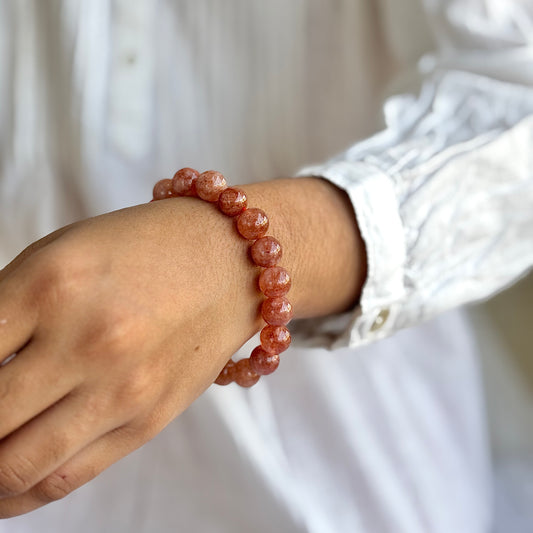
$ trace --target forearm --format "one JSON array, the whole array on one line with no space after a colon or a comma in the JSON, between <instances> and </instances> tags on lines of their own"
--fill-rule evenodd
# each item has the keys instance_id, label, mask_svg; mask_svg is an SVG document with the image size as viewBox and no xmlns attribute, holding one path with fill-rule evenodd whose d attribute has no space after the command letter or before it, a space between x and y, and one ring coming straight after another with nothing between
<instances>
[{"instance_id":1,"label":"forearm","mask_svg":"<svg viewBox=\"0 0 533 533\"><path fill-rule=\"evenodd\" d=\"M292 274L293 282L289 297L293 305L296 318L318 317L347 310L357 302L366 276L366 256L364 244L361 238L350 201L345 193L325 180L318 178L292 178L275 180L245 186L250 205L261 207L270 217L269 233L281 242L284 254L281 263Z\"/></svg>"}]
</instances>

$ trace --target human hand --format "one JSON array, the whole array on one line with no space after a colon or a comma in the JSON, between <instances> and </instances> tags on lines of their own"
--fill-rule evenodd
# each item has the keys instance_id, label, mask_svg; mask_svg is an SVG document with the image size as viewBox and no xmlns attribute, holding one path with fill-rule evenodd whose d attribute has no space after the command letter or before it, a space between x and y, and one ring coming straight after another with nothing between
<instances>
[{"instance_id":1,"label":"human hand","mask_svg":"<svg viewBox=\"0 0 533 533\"><path fill-rule=\"evenodd\" d=\"M104 215L69 226L30 247L0 273L0 361L17 351L17 356L0 368L0 518L21 514L65 496L156 435L210 385L231 355L262 326L257 311L260 302L255 284L258 269L247 260L247 243L235 235L231 220L222 216L214 207L189 197L153 203ZM263 184L246 188L251 201L271 214L272 232L287 248L285 263L295 278L290 296L298 316L314 316L340 310L352 301L358 280L346 284L346 276L355 277L349 265L323 262L332 252L328 243L311 258L297 199L280 209L306 180L281 180L274 185ZM342 201L318 179L305 190L316 188L322 202L329 197L331 209L337 210ZM338 296L322 289L328 275L344 285ZM347 219L353 225L349 212L336 221L346 229ZM305 287L305 281L312 281L312 289Z\"/></svg>"}]
</instances>

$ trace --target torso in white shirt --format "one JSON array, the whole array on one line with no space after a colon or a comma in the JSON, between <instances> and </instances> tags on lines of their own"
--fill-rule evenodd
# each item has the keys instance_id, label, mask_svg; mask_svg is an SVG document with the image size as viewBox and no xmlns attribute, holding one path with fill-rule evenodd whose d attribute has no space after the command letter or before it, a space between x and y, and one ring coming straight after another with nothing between
<instances>
[{"instance_id":1,"label":"torso in white shirt","mask_svg":"<svg viewBox=\"0 0 533 533\"><path fill-rule=\"evenodd\" d=\"M0 216L3 222L0 228L3 263L34 238L74 219L148 200L153 182L183 166L220 169L234 184L293 174L302 165L323 160L377 130L380 124L379 106L392 74L429 46L423 18L415 2L406 2L402 11L390 1L276 1L114 2L96 1L0 2L0 118L5 126L0 134ZM277 373L250 390L212 388L157 438L66 499L19 518L0 523L0 533L185 532L441 533L484 532L490 515L485 433L473 345L460 316L449 315L361 350L290 350ZM405 36L402 17L420 19L418 35Z\"/></svg>"}]
</instances>

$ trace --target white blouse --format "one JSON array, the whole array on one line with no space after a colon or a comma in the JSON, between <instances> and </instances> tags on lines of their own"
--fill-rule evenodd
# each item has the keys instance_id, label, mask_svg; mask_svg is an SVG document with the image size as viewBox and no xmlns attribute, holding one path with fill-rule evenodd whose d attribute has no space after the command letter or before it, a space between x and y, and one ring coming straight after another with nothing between
<instances>
[{"instance_id":1,"label":"white blouse","mask_svg":"<svg viewBox=\"0 0 533 533\"><path fill-rule=\"evenodd\" d=\"M313 174L330 180L349 193L367 249L369 270L360 305L352 313L294 324L296 341L276 375L249 390L212 388L157 438L66 499L31 514L0 523L0 532L131 531L267 532L487 532L491 518L490 471L474 344L460 315L450 314L370 346L352 350L457 306L489 296L526 272L533 264L533 3L529 0L297 0L138 0L0 0L0 243L0 265L34 239L73 220L148 200L153 182L184 166L219 169L235 184L281 176Z\"/></svg>"},{"instance_id":2,"label":"white blouse","mask_svg":"<svg viewBox=\"0 0 533 533\"><path fill-rule=\"evenodd\" d=\"M445 2L427 1L428 15L435 32L438 51L424 56L418 63L418 75L422 78L420 92L391 97L384 105L386 128L375 136L358 143L326 163L303 169L300 173L326 177L349 193L368 252L368 276L361 302L341 337L335 339L334 346L346 344L354 347L389 335L396 330L413 325L453 307L485 298L513 282L533 266L533 1L457 1Z\"/></svg>"}]
</instances>

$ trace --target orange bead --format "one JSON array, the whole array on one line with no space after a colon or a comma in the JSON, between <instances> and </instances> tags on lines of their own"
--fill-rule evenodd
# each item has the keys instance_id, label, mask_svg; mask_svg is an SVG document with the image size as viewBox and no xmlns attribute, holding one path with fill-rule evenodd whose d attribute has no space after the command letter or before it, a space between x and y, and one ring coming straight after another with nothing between
<instances>
[{"instance_id":1,"label":"orange bead","mask_svg":"<svg viewBox=\"0 0 533 533\"><path fill-rule=\"evenodd\" d=\"M267 298L263 303L261 309L262 316L267 324L277 326L287 325L293 317L293 311L291 303L285 297L278 297L276 298Z\"/></svg>"},{"instance_id":2,"label":"orange bead","mask_svg":"<svg viewBox=\"0 0 533 533\"><path fill-rule=\"evenodd\" d=\"M233 382L235 373L235 363L230 359L226 364L220 373L215 381L216 384L221 385L227 385Z\"/></svg>"},{"instance_id":3,"label":"orange bead","mask_svg":"<svg viewBox=\"0 0 533 533\"><path fill-rule=\"evenodd\" d=\"M260 345L252 351L249 361L250 361L250 367L257 375L267 375L272 373L278 368L280 360L279 355L266 352Z\"/></svg>"},{"instance_id":4,"label":"orange bead","mask_svg":"<svg viewBox=\"0 0 533 533\"><path fill-rule=\"evenodd\" d=\"M176 172L172 180L172 188L174 195L179 196L196 196L195 185L195 181L198 177L200 173L196 170L191 168L182 168Z\"/></svg>"},{"instance_id":5,"label":"orange bead","mask_svg":"<svg viewBox=\"0 0 533 533\"><path fill-rule=\"evenodd\" d=\"M240 214L237 219L237 228L239 232L245 239L254 240L264 236L268 230L269 224L268 218L265 213L265 212L257 208L249 208Z\"/></svg>"},{"instance_id":6,"label":"orange bead","mask_svg":"<svg viewBox=\"0 0 533 533\"><path fill-rule=\"evenodd\" d=\"M172 188L172 180L168 179L159 180L155 185L153 189L153 200L160 200L172 197L173 193Z\"/></svg>"},{"instance_id":7,"label":"orange bead","mask_svg":"<svg viewBox=\"0 0 533 533\"><path fill-rule=\"evenodd\" d=\"M256 240L250 247L250 251L252 259L256 265L264 267L272 267L282 258L282 249L280 243L274 238L270 236L266 236Z\"/></svg>"},{"instance_id":8,"label":"orange bead","mask_svg":"<svg viewBox=\"0 0 533 533\"><path fill-rule=\"evenodd\" d=\"M226 189L227 185L224 176L220 173L216 171L206 171L199 175L195 182L196 194L203 200L210 202L217 202L222 191Z\"/></svg>"},{"instance_id":9,"label":"orange bead","mask_svg":"<svg viewBox=\"0 0 533 533\"><path fill-rule=\"evenodd\" d=\"M231 187L224 190L219 196L218 205L221 212L226 215L232 217L237 215L243 211L247 206L247 198L245 192L238 188Z\"/></svg>"},{"instance_id":10,"label":"orange bead","mask_svg":"<svg viewBox=\"0 0 533 533\"><path fill-rule=\"evenodd\" d=\"M291 280L287 271L283 267L275 266L266 269L259 275L259 287L265 296L272 298L283 296L288 292L291 286Z\"/></svg>"},{"instance_id":11,"label":"orange bead","mask_svg":"<svg viewBox=\"0 0 533 533\"><path fill-rule=\"evenodd\" d=\"M272 354L280 354L288 348L291 342L291 338L289 330L283 326L276 326L268 325L263 328L260 334L261 345L265 352Z\"/></svg>"},{"instance_id":12,"label":"orange bead","mask_svg":"<svg viewBox=\"0 0 533 533\"><path fill-rule=\"evenodd\" d=\"M260 376L251 369L249 359L240 359L235 365L234 381L239 385L243 387L250 387L258 381Z\"/></svg>"}]
</instances>

